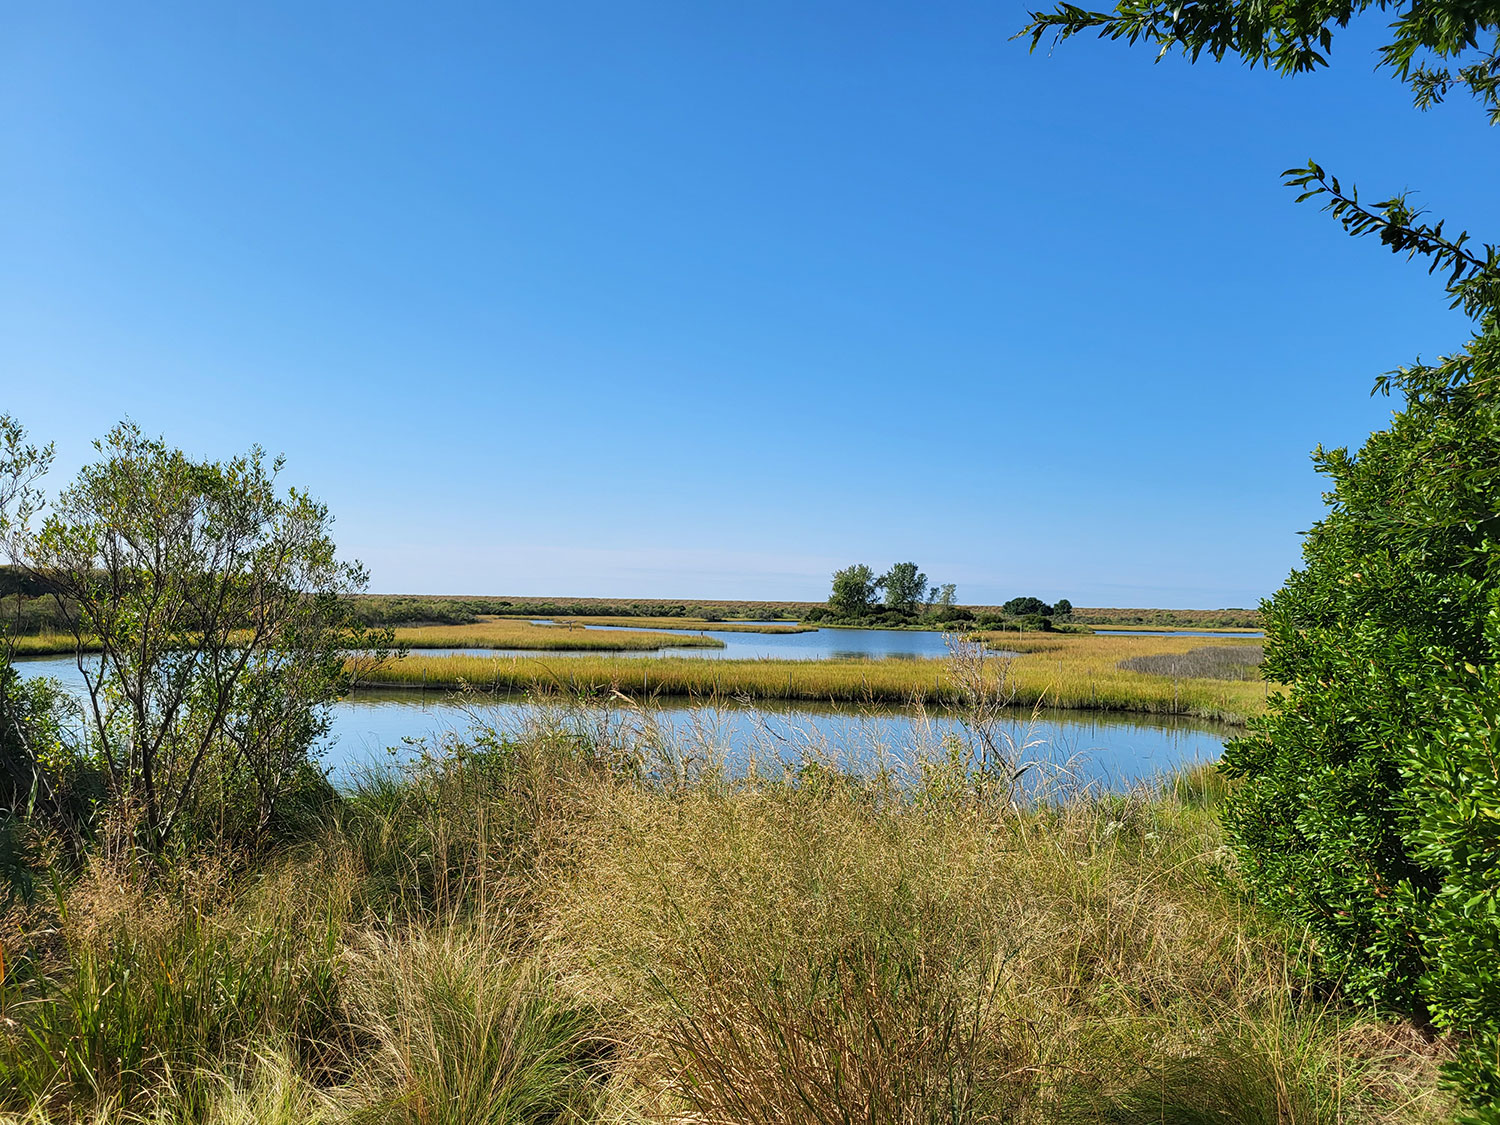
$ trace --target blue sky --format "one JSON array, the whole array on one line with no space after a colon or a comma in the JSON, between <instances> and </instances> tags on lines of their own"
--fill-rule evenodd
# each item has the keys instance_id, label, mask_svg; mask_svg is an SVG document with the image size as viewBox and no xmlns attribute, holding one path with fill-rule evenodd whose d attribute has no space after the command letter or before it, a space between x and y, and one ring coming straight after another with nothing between
<instances>
[{"instance_id":1,"label":"blue sky","mask_svg":"<svg viewBox=\"0 0 1500 1125\"><path fill-rule=\"evenodd\" d=\"M1281 583L1322 503L1310 448L1358 443L1393 407L1367 393L1379 372L1460 346L1468 328L1422 271L1342 232L1279 186L1278 172L1312 156L1375 198L1409 187L1427 207L1492 238L1500 160L1481 113L1462 101L1421 115L1397 83L1372 69L1379 28L1368 24L1336 42L1333 69L1291 81L1233 64L1152 63L1151 50L1076 39L1048 55L1011 40L1026 10L1009 3L610 3L523 5L0 5L0 406L59 447L59 483L89 456L88 443L125 415L196 454L224 456L256 443L287 456L286 478L331 504L341 548L367 562L375 591L813 599L838 565L911 559L972 602L1032 593L1085 605L1250 606Z\"/></svg>"}]
</instances>

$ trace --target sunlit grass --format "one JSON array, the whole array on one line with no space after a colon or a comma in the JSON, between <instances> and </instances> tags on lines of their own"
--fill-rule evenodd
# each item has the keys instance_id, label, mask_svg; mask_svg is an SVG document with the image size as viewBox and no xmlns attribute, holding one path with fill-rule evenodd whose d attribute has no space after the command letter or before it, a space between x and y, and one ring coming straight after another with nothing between
<instances>
[{"instance_id":1,"label":"sunlit grass","mask_svg":"<svg viewBox=\"0 0 1500 1125\"><path fill-rule=\"evenodd\" d=\"M619 658L584 656L553 659L523 657L413 656L382 670L365 682L371 686L447 688L463 685L486 690L519 693L539 687L567 692L616 691L640 700L658 696L865 703L950 703L956 690L944 660L708 660L689 657ZM1236 681L1143 674L1118 667L1122 659L1185 652L1205 646L1203 638L1089 636L1060 634L992 634L990 640L1019 653L1013 659L992 658L989 675L1004 678L1015 704L1185 715L1239 723L1263 710L1267 687L1259 680Z\"/></svg>"},{"instance_id":2,"label":"sunlit grass","mask_svg":"<svg viewBox=\"0 0 1500 1125\"><path fill-rule=\"evenodd\" d=\"M584 625L683 630L703 630L776 634L791 634L817 631L817 626L797 624L793 622L753 623L730 621L714 621L704 618L680 617L606 617L580 616L554 618L557 622Z\"/></svg>"},{"instance_id":3,"label":"sunlit grass","mask_svg":"<svg viewBox=\"0 0 1500 1125\"><path fill-rule=\"evenodd\" d=\"M690 633L678 635L620 630L590 630L579 624L537 625L521 618L488 618L472 625L403 627L395 630L396 640L415 648L485 648L548 651L649 651L667 647L723 648L724 641Z\"/></svg>"},{"instance_id":4,"label":"sunlit grass","mask_svg":"<svg viewBox=\"0 0 1500 1125\"><path fill-rule=\"evenodd\" d=\"M16 655L23 656L55 655L75 652L75 640L70 634L44 632L35 634L22 634L8 638L6 643L14 643ZM99 645L87 643L83 646L85 651L97 651Z\"/></svg>"},{"instance_id":5,"label":"sunlit grass","mask_svg":"<svg viewBox=\"0 0 1500 1125\"><path fill-rule=\"evenodd\" d=\"M663 648L723 648L724 641L690 632L670 634L643 631L586 629L582 623L533 624L527 619L493 617L468 625L439 625L395 628L395 639L413 648L483 648L546 651L651 651ZM18 656L62 654L75 652L74 638L68 634L42 633L14 637ZM636 623L635 619L599 619L601 623ZM758 631L802 631L795 626L784 629L762 628ZM84 651L97 651L97 643L85 643ZM662 619L681 624L683 619Z\"/></svg>"},{"instance_id":6,"label":"sunlit grass","mask_svg":"<svg viewBox=\"0 0 1500 1125\"><path fill-rule=\"evenodd\" d=\"M1096 623L1089 627L1094 629L1133 633L1203 631L1230 636L1261 633L1261 628L1257 626L1203 626L1188 624L1169 625L1153 624L1124 624L1114 623L1100 624Z\"/></svg>"},{"instance_id":7,"label":"sunlit grass","mask_svg":"<svg viewBox=\"0 0 1500 1125\"><path fill-rule=\"evenodd\" d=\"M1233 862L1216 817L1225 782L1210 766L1124 794L1075 793L1061 804L1012 805L942 747L917 748L910 789L815 764L743 777L665 775L652 759L582 737L564 712L541 711L511 739L483 729L436 748L409 767L370 776L328 810L321 828L264 856L188 860L147 875L124 853L56 874L51 891L7 928L0 1008L0 1119L32 1123L459 1125L501 1123L813 1125L1052 1125L1056 1122L1436 1125L1453 1107L1436 1083L1444 1048L1414 1030L1322 999L1303 979L1305 949L1235 891Z\"/></svg>"}]
</instances>

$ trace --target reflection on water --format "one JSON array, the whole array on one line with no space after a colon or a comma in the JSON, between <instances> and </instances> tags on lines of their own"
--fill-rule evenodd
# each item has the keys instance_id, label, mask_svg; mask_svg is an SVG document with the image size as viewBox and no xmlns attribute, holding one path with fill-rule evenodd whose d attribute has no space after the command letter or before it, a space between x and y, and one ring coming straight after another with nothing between
<instances>
[{"instance_id":1,"label":"reflection on water","mask_svg":"<svg viewBox=\"0 0 1500 1125\"><path fill-rule=\"evenodd\" d=\"M819 705L804 703L705 706L684 701L666 701L645 712L627 707L574 707L552 717L615 737L635 738L662 752L718 758L733 770L816 757L857 769L911 761L918 753L935 751L946 737L964 737L964 726L951 712L889 707ZM1196 720L1082 711L1026 712L1006 716L996 730L1000 741L1014 746L1017 757L1067 768L1075 782L1123 787L1187 764L1218 759L1229 728ZM323 761L336 780L346 780L363 767L404 757L412 752L406 740L428 738L466 729L476 717L503 730L515 730L538 717L539 707L519 697L484 703L476 709L447 692L363 691L334 705L329 741ZM81 677L73 657L45 657L15 662L23 676L50 675L74 692L81 692Z\"/></svg>"}]
</instances>

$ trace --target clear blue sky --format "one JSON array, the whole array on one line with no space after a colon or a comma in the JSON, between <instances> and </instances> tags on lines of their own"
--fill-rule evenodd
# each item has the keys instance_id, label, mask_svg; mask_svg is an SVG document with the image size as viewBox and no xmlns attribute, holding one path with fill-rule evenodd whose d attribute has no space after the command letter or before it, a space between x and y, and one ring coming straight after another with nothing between
<instances>
[{"instance_id":1,"label":"clear blue sky","mask_svg":"<svg viewBox=\"0 0 1500 1125\"><path fill-rule=\"evenodd\" d=\"M88 443L125 415L199 455L226 455L256 443L288 457L286 477L331 504L341 547L368 563L376 591L819 599L835 566L911 559L972 602L1031 593L1085 605L1248 606L1281 583L1322 503L1311 447L1358 443L1393 407L1367 393L1379 372L1459 346L1468 328L1422 271L1342 232L1279 186L1278 172L1313 156L1375 198L1409 186L1433 210L1493 238L1500 166L1493 134L1467 102L1418 114L1397 82L1373 71L1374 26L1338 41L1332 70L1290 81L1237 65L1152 63L1152 51L1082 39L1034 56L1010 36L1025 21L1023 4L601 2L533 4L0 4L0 406L59 447L59 482L88 457Z\"/></svg>"}]
</instances>

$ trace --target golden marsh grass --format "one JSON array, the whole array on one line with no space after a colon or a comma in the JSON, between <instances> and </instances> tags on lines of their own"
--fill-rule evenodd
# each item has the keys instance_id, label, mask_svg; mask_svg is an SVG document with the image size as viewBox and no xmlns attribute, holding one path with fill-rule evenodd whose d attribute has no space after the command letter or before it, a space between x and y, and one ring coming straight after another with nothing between
<instances>
[{"instance_id":1,"label":"golden marsh grass","mask_svg":"<svg viewBox=\"0 0 1500 1125\"><path fill-rule=\"evenodd\" d=\"M395 639L414 648L485 648L548 651L649 651L666 647L724 648L721 640L692 634L672 635L621 630L590 630L579 624L536 625L527 620L499 617L486 619L471 625L440 625L396 628Z\"/></svg>"},{"instance_id":2,"label":"golden marsh grass","mask_svg":"<svg viewBox=\"0 0 1500 1125\"><path fill-rule=\"evenodd\" d=\"M729 621L714 621L704 618L680 617L617 617L579 616L553 618L559 622L583 625L683 630L703 630L776 634L791 634L817 631L818 626L798 624L794 622L756 623Z\"/></svg>"},{"instance_id":3,"label":"golden marsh grass","mask_svg":"<svg viewBox=\"0 0 1500 1125\"><path fill-rule=\"evenodd\" d=\"M945 660L728 660L685 657L623 658L584 656L558 658L445 656L413 656L382 669L364 682L369 686L455 688L464 685L484 690L522 693L538 689L575 693L614 691L639 699L666 696L859 703L949 703L957 693ZM1117 666L1124 659L1190 651L1203 646L1207 638L1098 636L1066 634L994 634L991 641L1018 653L1013 659L991 658L989 676L1003 677L1016 705L1183 715L1240 723L1264 709L1267 686L1262 682L1170 677L1127 671Z\"/></svg>"}]
</instances>

